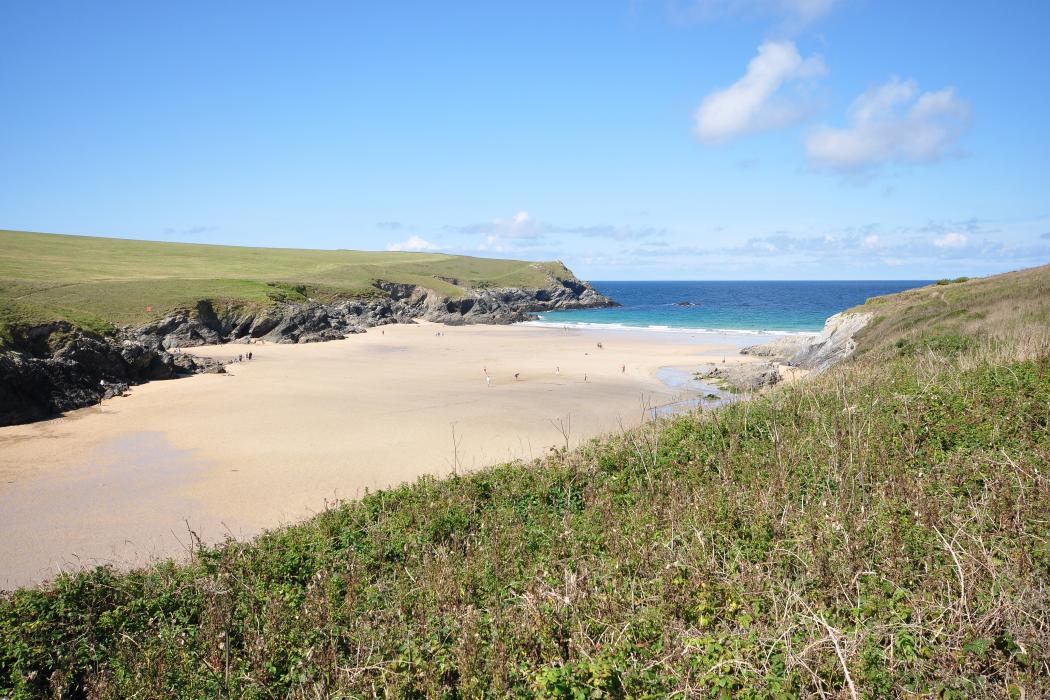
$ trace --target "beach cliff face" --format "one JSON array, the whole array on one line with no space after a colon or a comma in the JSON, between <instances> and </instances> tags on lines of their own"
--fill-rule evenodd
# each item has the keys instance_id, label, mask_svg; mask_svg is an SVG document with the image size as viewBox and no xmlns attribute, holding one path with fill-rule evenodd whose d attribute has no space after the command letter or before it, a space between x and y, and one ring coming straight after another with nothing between
<instances>
[{"instance_id":1,"label":"beach cliff face","mask_svg":"<svg viewBox=\"0 0 1050 700\"><path fill-rule=\"evenodd\" d=\"M820 335L809 339L804 343L786 360L787 364L816 372L822 372L852 354L856 348L855 335L871 321L873 313L839 313L828 318Z\"/></svg>"},{"instance_id":2,"label":"beach cliff face","mask_svg":"<svg viewBox=\"0 0 1050 700\"><path fill-rule=\"evenodd\" d=\"M866 327L873 317L871 313L843 313L833 315L826 320L824 328L820 334L786 336L767 343L745 347L740 350L741 354L769 360L765 363L724 366L710 366L701 368L697 374L701 378L718 380L735 389L743 391L755 391L780 383L784 378L780 365L802 369L812 374L819 374L853 354L856 348L855 335Z\"/></svg>"},{"instance_id":3,"label":"beach cliff face","mask_svg":"<svg viewBox=\"0 0 1050 700\"><path fill-rule=\"evenodd\" d=\"M378 325L413 322L418 319L452 325L471 324L507 324L530 319L533 312L612 306L616 304L580 280L553 278L548 286L535 289L513 288L466 289L459 298L451 298L419 286L376 281L375 285L385 296L336 302L278 303L264 308L220 307L202 300L194 308L181 310L137 328L125 328L107 337L88 334L66 322L24 328L8 351L0 351L0 427L44 419L124 393L130 385L204 372L224 372L222 364L174 351L178 348L237 342L306 343L340 339Z\"/></svg>"}]
</instances>

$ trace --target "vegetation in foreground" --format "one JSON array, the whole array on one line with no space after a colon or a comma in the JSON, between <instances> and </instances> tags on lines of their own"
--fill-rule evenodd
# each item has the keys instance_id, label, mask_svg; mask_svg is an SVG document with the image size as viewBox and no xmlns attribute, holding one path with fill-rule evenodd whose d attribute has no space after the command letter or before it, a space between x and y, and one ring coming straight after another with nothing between
<instances>
[{"instance_id":1,"label":"vegetation in foreground","mask_svg":"<svg viewBox=\"0 0 1050 700\"><path fill-rule=\"evenodd\" d=\"M806 384L788 386L749 402L654 423L530 464L508 464L466 476L418 482L339 506L303 524L244 543L200 549L189 564L168 563L124 574L101 568L8 594L0 600L0 683L12 697L346 697L369 696L724 697L1037 697L1050 691L1050 347L1047 328L1011 322L965 329L966 343L936 344L942 330L909 328L911 343L870 345L859 360ZM887 329L900 318L886 314Z\"/></svg>"},{"instance_id":2,"label":"vegetation in foreground","mask_svg":"<svg viewBox=\"0 0 1050 700\"><path fill-rule=\"evenodd\" d=\"M372 284L377 280L422 286L456 299L468 289L486 287L544 288L554 279L576 279L560 262L535 263L429 253L376 252L259 248L142 241L8 231L0 231L0 349L12 328L65 320L89 331L106 332L115 325L140 325L179 309L192 308L203 299L217 306L264 306L280 301L303 302L309 298L327 301L384 294Z\"/></svg>"}]
</instances>

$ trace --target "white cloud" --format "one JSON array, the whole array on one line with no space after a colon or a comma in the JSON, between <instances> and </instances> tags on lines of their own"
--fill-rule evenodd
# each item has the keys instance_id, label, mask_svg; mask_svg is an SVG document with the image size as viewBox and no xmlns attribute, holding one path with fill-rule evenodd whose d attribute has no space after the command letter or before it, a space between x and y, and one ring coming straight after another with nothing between
<instances>
[{"instance_id":1,"label":"white cloud","mask_svg":"<svg viewBox=\"0 0 1050 700\"><path fill-rule=\"evenodd\" d=\"M401 242L389 243L387 246L387 251L417 251L437 250L438 246L428 241L417 235L414 235Z\"/></svg>"},{"instance_id":2,"label":"white cloud","mask_svg":"<svg viewBox=\"0 0 1050 700\"><path fill-rule=\"evenodd\" d=\"M902 81L895 77L886 83L866 91L855 99L849 110L850 124L847 128L820 127L810 134L806 144L807 154L811 163L817 167L849 172L859 172L888 162L907 163L935 162L951 154L958 139L968 126L970 113L969 104L956 96L954 88L947 88L934 92L920 93L915 80Z\"/></svg>"},{"instance_id":3,"label":"white cloud","mask_svg":"<svg viewBox=\"0 0 1050 700\"><path fill-rule=\"evenodd\" d=\"M457 233L478 234L515 239L534 239L543 235L547 230L545 225L531 217L527 211L520 211L508 218L496 218L489 222L468 225L454 229Z\"/></svg>"},{"instance_id":4,"label":"white cloud","mask_svg":"<svg viewBox=\"0 0 1050 700\"><path fill-rule=\"evenodd\" d=\"M769 41L759 46L757 55L749 62L745 75L728 87L711 93L705 97L695 113L695 130L700 139L709 143L719 143L741 135L785 126L795 122L805 115L806 109L796 95L793 100L777 94L785 84L792 84L827 73L822 58L815 56L803 59L792 41Z\"/></svg>"},{"instance_id":5,"label":"white cloud","mask_svg":"<svg viewBox=\"0 0 1050 700\"><path fill-rule=\"evenodd\" d=\"M934 239L933 242L936 247L942 249L948 249L963 248L968 244L969 240L968 235L952 232Z\"/></svg>"},{"instance_id":6,"label":"white cloud","mask_svg":"<svg viewBox=\"0 0 1050 700\"><path fill-rule=\"evenodd\" d=\"M880 243L879 235L874 234L869 235L865 236L861 243L861 246L866 249L873 249L878 247Z\"/></svg>"}]
</instances>

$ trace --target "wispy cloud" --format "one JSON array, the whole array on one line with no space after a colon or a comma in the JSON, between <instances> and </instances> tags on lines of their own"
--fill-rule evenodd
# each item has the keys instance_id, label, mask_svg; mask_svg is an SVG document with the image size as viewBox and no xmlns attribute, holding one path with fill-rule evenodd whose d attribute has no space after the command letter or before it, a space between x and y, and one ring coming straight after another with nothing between
<instances>
[{"instance_id":1,"label":"wispy cloud","mask_svg":"<svg viewBox=\"0 0 1050 700\"><path fill-rule=\"evenodd\" d=\"M912 164L938 161L955 152L957 141L969 125L970 111L968 103L957 97L953 87L921 94L916 82L893 77L886 83L868 90L855 99L849 110L849 126L844 128L820 127L811 133L806 144L807 157L815 167L853 174L863 173L886 163Z\"/></svg>"},{"instance_id":2,"label":"wispy cloud","mask_svg":"<svg viewBox=\"0 0 1050 700\"><path fill-rule=\"evenodd\" d=\"M478 250L501 252L530 249L547 243L555 236L577 236L591 238L606 238L619 241L640 239L665 233L665 229L650 227L617 226L608 224L588 225L568 225L545 222L535 218L525 211L520 211L511 217L494 219L490 221L445 228L452 233L481 236Z\"/></svg>"},{"instance_id":3,"label":"wispy cloud","mask_svg":"<svg viewBox=\"0 0 1050 700\"><path fill-rule=\"evenodd\" d=\"M385 221L383 222L379 222L375 224L376 228L382 230L394 231L395 230L400 230L405 227L401 222L395 221Z\"/></svg>"},{"instance_id":4,"label":"wispy cloud","mask_svg":"<svg viewBox=\"0 0 1050 700\"><path fill-rule=\"evenodd\" d=\"M796 123L808 113L811 108L797 90L788 95L785 86L796 87L805 81L826 74L826 67L819 55L803 59L792 41L764 42L749 63L745 75L729 86L710 93L702 101L695 113L695 134L706 143L721 143L741 135L783 127Z\"/></svg>"},{"instance_id":5,"label":"wispy cloud","mask_svg":"<svg viewBox=\"0 0 1050 700\"><path fill-rule=\"evenodd\" d=\"M937 248L946 249L954 249L963 248L967 246L969 242L969 237L965 234L955 232L951 232L933 239L933 243Z\"/></svg>"},{"instance_id":6,"label":"wispy cloud","mask_svg":"<svg viewBox=\"0 0 1050 700\"><path fill-rule=\"evenodd\" d=\"M840 0L673 0L669 5L670 15L679 22L708 22L728 19L737 20L773 20L780 23L783 30L796 31L826 16L838 4Z\"/></svg>"},{"instance_id":7,"label":"wispy cloud","mask_svg":"<svg viewBox=\"0 0 1050 700\"><path fill-rule=\"evenodd\" d=\"M749 238L739 244L710 246L661 242L645 242L623 253L623 260L660 260L662 264L680 263L689 259L728 262L736 264L777 259L802 265L817 264L840 264L853 267L916 265L936 268L942 265L963 264L983 266L990 258L1015 267L1046 263L1050 258L1050 243L1031 244L1013 237L1005 237L1003 230L989 222L971 219L962 221L931 222L917 227L886 228L874 225L848 228L815 235L800 235L785 231Z\"/></svg>"},{"instance_id":8,"label":"wispy cloud","mask_svg":"<svg viewBox=\"0 0 1050 700\"><path fill-rule=\"evenodd\" d=\"M414 234L404 241L391 243L387 244L387 251L411 251L415 252L436 250L440 247Z\"/></svg>"},{"instance_id":9,"label":"wispy cloud","mask_svg":"<svg viewBox=\"0 0 1050 700\"><path fill-rule=\"evenodd\" d=\"M217 230L218 227L198 225L184 228L168 227L164 229L164 234L171 236L195 236L213 232Z\"/></svg>"}]
</instances>

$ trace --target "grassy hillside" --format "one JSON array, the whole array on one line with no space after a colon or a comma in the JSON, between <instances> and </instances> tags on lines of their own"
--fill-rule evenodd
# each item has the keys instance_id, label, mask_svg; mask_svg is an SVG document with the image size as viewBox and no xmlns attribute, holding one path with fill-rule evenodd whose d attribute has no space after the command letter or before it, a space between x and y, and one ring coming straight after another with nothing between
<instances>
[{"instance_id":1,"label":"grassy hillside","mask_svg":"<svg viewBox=\"0 0 1050 700\"><path fill-rule=\"evenodd\" d=\"M655 423L529 464L503 465L464 477L429 479L369 496L249 543L201 549L192 561L121 574L105 569L62 577L43 588L19 590L0 599L0 685L16 696L159 697L476 697L482 695L560 697L1042 697L1050 686L1050 327L987 316L954 328L966 342L948 347L927 341L941 333L936 321L908 325L906 316L923 305L895 296L874 304L885 312L876 328L904 327L911 347L888 341L809 383L784 387L751 401ZM971 298L1028 308L1004 288L1018 278L988 279ZM1046 269L1028 273L1045 281Z\"/></svg>"},{"instance_id":2,"label":"grassy hillside","mask_svg":"<svg viewBox=\"0 0 1050 700\"><path fill-rule=\"evenodd\" d=\"M981 344L990 349L1001 343L1008 347L1015 343L1038 342L1050 324L1050 265L984 278L949 280L897 294L874 297L846 312L871 312L875 317L857 336L857 359L870 354L880 356L911 355L929 348L953 355Z\"/></svg>"},{"instance_id":3,"label":"grassy hillside","mask_svg":"<svg viewBox=\"0 0 1050 700\"><path fill-rule=\"evenodd\" d=\"M462 296L464 289L485 286L545 287L553 277L572 278L571 272L557 262L537 263L456 256L432 253L374 252L256 248L142 241L8 231L0 231L0 340L6 326L64 319L98 331L111 325L140 324L179 308L190 307L202 298L229 304L270 304L276 299L303 300L310 298L329 299L378 294L372 283L377 280L421 285L452 297Z\"/></svg>"}]
</instances>

